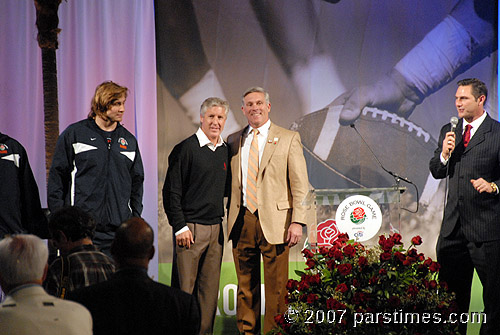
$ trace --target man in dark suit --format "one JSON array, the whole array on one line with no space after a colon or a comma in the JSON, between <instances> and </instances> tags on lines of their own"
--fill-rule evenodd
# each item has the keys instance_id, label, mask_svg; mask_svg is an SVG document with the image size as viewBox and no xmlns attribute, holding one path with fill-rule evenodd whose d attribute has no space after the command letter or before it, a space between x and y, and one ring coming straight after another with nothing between
<instances>
[{"instance_id":1,"label":"man in dark suit","mask_svg":"<svg viewBox=\"0 0 500 335\"><path fill-rule=\"evenodd\" d=\"M94 335L108 334L198 334L200 325L200 316L198 304L192 295L156 282L149 278L147 274L148 264L154 253L153 242L154 238L152 228L142 219L133 217L121 225L117 230L111 248L111 252L116 263L118 270L110 280L70 292L67 297L84 305L90 310L94 324Z\"/></svg>"},{"instance_id":2,"label":"man in dark suit","mask_svg":"<svg viewBox=\"0 0 500 335\"><path fill-rule=\"evenodd\" d=\"M263 254L265 291L265 306L264 333L269 332L276 324L273 317L286 311L284 298L288 276L288 262L289 248L297 244L301 239L303 226L308 223L308 208L302 204L309 189L307 170L299 134L273 124L269 118L271 106L268 93L260 87L249 88L243 95L242 109L248 121L249 126L227 138L231 154L231 170L232 176L228 223L229 239L233 240L233 255L238 281L237 308L237 324L240 333L260 334L260 256Z\"/></svg>"},{"instance_id":3,"label":"man in dark suit","mask_svg":"<svg viewBox=\"0 0 500 335\"><path fill-rule=\"evenodd\" d=\"M430 162L430 171L435 178L449 178L449 188L440 235L437 244L437 257L441 265L440 278L448 283L450 290L456 293L460 312L468 312L473 271L475 268L483 286L483 298L487 320L482 326L480 334L500 334L500 291L498 287L500 279L500 199L498 188L500 181L500 123L494 120L485 112L484 107L487 97L487 89L484 83L476 79L459 80L455 103L460 120L455 130L450 132L450 124L445 125L441 130L439 146ZM466 325L461 324L460 330L465 335Z\"/></svg>"}]
</instances>

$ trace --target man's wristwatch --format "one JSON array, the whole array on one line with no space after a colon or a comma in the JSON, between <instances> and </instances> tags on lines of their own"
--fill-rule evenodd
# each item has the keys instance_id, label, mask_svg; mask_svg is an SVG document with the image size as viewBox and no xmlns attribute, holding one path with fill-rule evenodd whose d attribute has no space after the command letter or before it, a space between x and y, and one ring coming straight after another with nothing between
<instances>
[{"instance_id":1,"label":"man's wristwatch","mask_svg":"<svg viewBox=\"0 0 500 335\"><path fill-rule=\"evenodd\" d=\"M492 193L496 193L495 194L498 192L498 188L496 184L493 182L491 182L490 185L492 189Z\"/></svg>"}]
</instances>

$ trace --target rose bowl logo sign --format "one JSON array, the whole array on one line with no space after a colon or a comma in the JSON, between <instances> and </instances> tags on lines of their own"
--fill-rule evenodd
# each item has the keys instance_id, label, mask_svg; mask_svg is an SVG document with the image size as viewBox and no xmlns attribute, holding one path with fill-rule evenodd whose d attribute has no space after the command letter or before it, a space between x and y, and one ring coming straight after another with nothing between
<instances>
[{"instance_id":1,"label":"rose bowl logo sign","mask_svg":"<svg viewBox=\"0 0 500 335\"><path fill-rule=\"evenodd\" d=\"M340 233L338 229L334 220L333 219L329 219L322 222L317 225L317 246L323 246L328 247L333 245L333 243L337 238Z\"/></svg>"},{"instance_id":2,"label":"rose bowl logo sign","mask_svg":"<svg viewBox=\"0 0 500 335\"><path fill-rule=\"evenodd\" d=\"M368 240L377 234L380 229L382 222L382 216L380 208L376 202L367 196L355 195L356 196L351 196L342 201L337 210L336 215L336 225L341 233L347 233L349 237L358 241L364 241ZM318 245L319 243L319 231L318 233Z\"/></svg>"}]
</instances>

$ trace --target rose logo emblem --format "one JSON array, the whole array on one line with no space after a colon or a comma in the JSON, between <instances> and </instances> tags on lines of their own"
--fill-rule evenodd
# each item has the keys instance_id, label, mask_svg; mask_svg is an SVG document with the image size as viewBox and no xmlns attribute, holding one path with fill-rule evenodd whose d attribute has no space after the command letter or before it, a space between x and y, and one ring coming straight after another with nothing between
<instances>
[{"instance_id":1,"label":"rose logo emblem","mask_svg":"<svg viewBox=\"0 0 500 335\"><path fill-rule=\"evenodd\" d=\"M366 214L363 208L359 207L356 207L350 215L350 219L352 223L357 224L361 224L365 221L366 217Z\"/></svg>"},{"instance_id":2,"label":"rose logo emblem","mask_svg":"<svg viewBox=\"0 0 500 335\"><path fill-rule=\"evenodd\" d=\"M318 246L332 246L334 241L335 241L340 233L336 225L335 220L330 219L325 221L318 224L317 229L317 240Z\"/></svg>"}]
</instances>

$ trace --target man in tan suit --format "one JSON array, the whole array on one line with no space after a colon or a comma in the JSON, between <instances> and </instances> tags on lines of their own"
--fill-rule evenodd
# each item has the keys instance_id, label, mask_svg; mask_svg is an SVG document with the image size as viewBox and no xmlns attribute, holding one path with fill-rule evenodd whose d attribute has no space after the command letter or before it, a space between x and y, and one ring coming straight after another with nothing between
<instances>
[{"instance_id":1,"label":"man in tan suit","mask_svg":"<svg viewBox=\"0 0 500 335\"><path fill-rule=\"evenodd\" d=\"M231 168L232 178L228 222L229 239L233 241L233 254L238 280L237 307L237 323L239 332L246 334L260 334L260 255L262 254L264 264L265 304L264 333L276 326L274 319L276 315L284 312L286 307L284 301L286 283L288 279L288 250L300 241L303 227L306 223L307 209L302 203L309 189L307 170L299 134L271 123L269 116L271 106L268 93L260 87L252 87L243 94L242 109L249 125L240 131L229 136L228 141L231 157Z\"/></svg>"}]
</instances>

